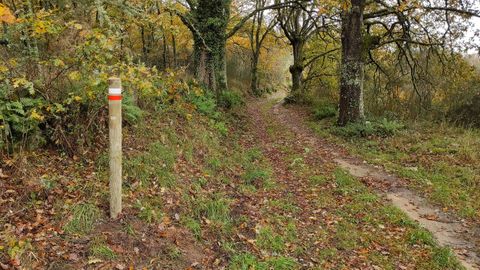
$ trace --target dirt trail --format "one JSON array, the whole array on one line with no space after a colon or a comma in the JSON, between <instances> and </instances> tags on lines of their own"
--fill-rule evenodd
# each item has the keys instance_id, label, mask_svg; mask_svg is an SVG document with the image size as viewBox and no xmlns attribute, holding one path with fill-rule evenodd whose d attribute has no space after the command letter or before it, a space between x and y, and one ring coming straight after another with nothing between
<instances>
[{"instance_id":1,"label":"dirt trail","mask_svg":"<svg viewBox=\"0 0 480 270\"><path fill-rule=\"evenodd\" d=\"M316 135L305 123L306 119L302 113L294 108L287 108L278 103L272 108L273 118L279 121L283 126L302 138L302 141L317 147L318 152L324 154L320 158L328 160L334 160L339 166L348 171L354 176L361 179L376 190L381 195L389 199L393 205L404 211L411 219L417 221L421 226L430 231L441 245L450 247L455 253L465 268L470 269L480 269L480 257L478 253L479 248L475 242L480 234L479 228L469 225L445 213L438 208L430 204L418 194L406 188L405 181L400 178L390 174L377 166L369 165L364 161L348 154L345 149L337 145L330 143ZM267 101L260 102L271 102L273 98L278 101L280 96L276 95Z\"/></svg>"}]
</instances>

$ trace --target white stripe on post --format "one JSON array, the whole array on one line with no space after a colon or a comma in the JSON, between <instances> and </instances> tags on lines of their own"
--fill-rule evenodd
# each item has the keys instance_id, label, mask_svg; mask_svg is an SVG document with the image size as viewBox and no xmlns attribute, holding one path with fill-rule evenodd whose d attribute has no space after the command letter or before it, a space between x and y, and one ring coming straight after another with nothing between
<instances>
[{"instance_id":1,"label":"white stripe on post","mask_svg":"<svg viewBox=\"0 0 480 270\"><path fill-rule=\"evenodd\" d=\"M109 137L110 145L109 154L110 162L109 160L110 170L109 178L110 200L110 216L115 220L122 211L122 91L121 80L118 78L110 78L109 81L108 102L109 106Z\"/></svg>"},{"instance_id":2,"label":"white stripe on post","mask_svg":"<svg viewBox=\"0 0 480 270\"><path fill-rule=\"evenodd\" d=\"M109 88L109 95L121 95L122 93L122 89L120 88Z\"/></svg>"}]
</instances>

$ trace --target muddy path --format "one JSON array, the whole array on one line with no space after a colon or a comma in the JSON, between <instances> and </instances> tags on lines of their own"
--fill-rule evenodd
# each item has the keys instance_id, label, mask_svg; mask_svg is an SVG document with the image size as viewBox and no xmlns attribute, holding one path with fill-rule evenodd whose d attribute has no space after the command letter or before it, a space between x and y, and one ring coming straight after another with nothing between
<instances>
[{"instance_id":1,"label":"muddy path","mask_svg":"<svg viewBox=\"0 0 480 270\"><path fill-rule=\"evenodd\" d=\"M419 194L407 188L406 182L402 179L385 171L380 167L371 165L364 161L351 155L342 147L329 142L315 134L307 125L307 115L301 109L282 105L279 101L279 95L259 102L276 104L271 108L272 118L294 133L296 137L302 138L298 143L307 142L309 146L314 145L321 154L320 158L324 160L333 160L340 167L346 170L370 187L380 195L388 199L392 204L400 209L423 227L431 232L441 246L450 247L466 269L480 269L479 243L480 229L471 225L444 212L439 208L430 204ZM262 104L257 104L256 106L262 106Z\"/></svg>"}]
</instances>

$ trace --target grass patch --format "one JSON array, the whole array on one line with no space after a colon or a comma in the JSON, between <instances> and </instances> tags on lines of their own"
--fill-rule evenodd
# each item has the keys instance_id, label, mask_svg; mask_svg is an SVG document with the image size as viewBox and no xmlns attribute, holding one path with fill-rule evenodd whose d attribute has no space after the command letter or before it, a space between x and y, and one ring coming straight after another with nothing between
<instances>
[{"instance_id":1,"label":"grass patch","mask_svg":"<svg viewBox=\"0 0 480 270\"><path fill-rule=\"evenodd\" d=\"M438 247L434 247L433 252L432 259L427 267L431 267L427 269L431 269L434 270L447 269L464 269L458 261L455 256L450 249L446 248Z\"/></svg>"},{"instance_id":2,"label":"grass patch","mask_svg":"<svg viewBox=\"0 0 480 270\"><path fill-rule=\"evenodd\" d=\"M230 270L242 270L259 269L257 270L263 269L264 265L259 262L258 258L254 255L250 253L242 253L244 254L237 255L232 258L230 262L230 264L228 268Z\"/></svg>"},{"instance_id":3,"label":"grass patch","mask_svg":"<svg viewBox=\"0 0 480 270\"><path fill-rule=\"evenodd\" d=\"M409 233L408 239L410 244L413 245L422 245L435 246L435 241L431 233L426 230L422 228L418 228L413 230Z\"/></svg>"},{"instance_id":4,"label":"grass patch","mask_svg":"<svg viewBox=\"0 0 480 270\"><path fill-rule=\"evenodd\" d=\"M266 182L267 183L270 178L271 173L268 171L263 169L255 168L248 168L243 175L242 178L243 179L245 184L254 186L259 187L264 186Z\"/></svg>"},{"instance_id":5,"label":"grass patch","mask_svg":"<svg viewBox=\"0 0 480 270\"><path fill-rule=\"evenodd\" d=\"M137 207L138 213L138 217L142 220L150 224L155 223L161 220L164 215L160 205L159 205L155 202L157 201L153 202L145 200L137 200L135 204L136 209ZM158 198L155 200L162 201L160 200L162 199Z\"/></svg>"},{"instance_id":6,"label":"grass patch","mask_svg":"<svg viewBox=\"0 0 480 270\"><path fill-rule=\"evenodd\" d=\"M262 159L263 155L262 151L258 148L251 148L247 150L245 156L247 161L250 162L258 161Z\"/></svg>"},{"instance_id":7,"label":"grass patch","mask_svg":"<svg viewBox=\"0 0 480 270\"><path fill-rule=\"evenodd\" d=\"M219 195L217 195L212 198L204 197L195 200L193 207L194 214L198 220L206 219L209 221L217 223L221 225L226 225L231 222L230 211L230 201Z\"/></svg>"},{"instance_id":8,"label":"grass patch","mask_svg":"<svg viewBox=\"0 0 480 270\"><path fill-rule=\"evenodd\" d=\"M378 212L384 221L390 224L398 226L415 227L418 225L408 218L404 212L403 212L398 208L392 205L386 205L382 207L381 207Z\"/></svg>"},{"instance_id":9,"label":"grass patch","mask_svg":"<svg viewBox=\"0 0 480 270\"><path fill-rule=\"evenodd\" d=\"M355 178L346 171L340 168L336 168L334 172L335 181L337 188L337 192L344 196L353 194L363 190L364 186Z\"/></svg>"},{"instance_id":10,"label":"grass patch","mask_svg":"<svg viewBox=\"0 0 480 270\"><path fill-rule=\"evenodd\" d=\"M101 213L97 206L93 204L89 203L83 203L77 205L73 208L70 221L65 225L63 229L68 233L73 234L79 234L81 235L86 234L92 231L96 222L100 217Z\"/></svg>"},{"instance_id":11,"label":"grass patch","mask_svg":"<svg viewBox=\"0 0 480 270\"><path fill-rule=\"evenodd\" d=\"M258 247L264 250L277 253L282 253L285 248L285 242L284 238L280 235L276 233L269 227L263 227L261 228L260 228L257 234L257 238L256 239Z\"/></svg>"},{"instance_id":12,"label":"grass patch","mask_svg":"<svg viewBox=\"0 0 480 270\"><path fill-rule=\"evenodd\" d=\"M279 256L270 257L264 261L259 260L256 256L250 253L243 253L233 257L230 262L228 269L231 270L285 270L290 270L299 269L299 264L293 259L289 257Z\"/></svg>"},{"instance_id":13,"label":"grass patch","mask_svg":"<svg viewBox=\"0 0 480 270\"><path fill-rule=\"evenodd\" d=\"M310 179L309 178L311 184L315 186L320 186L326 184L328 182L328 178L326 176L322 175L313 175L315 176L311 176Z\"/></svg>"},{"instance_id":14,"label":"grass patch","mask_svg":"<svg viewBox=\"0 0 480 270\"><path fill-rule=\"evenodd\" d=\"M146 152L144 152L136 156L126 159L125 164L125 173L127 178L132 182L139 180L144 185L148 185L154 181L158 182L161 186L167 187L171 187L177 182L173 173L173 167L176 160L176 154L174 150L166 146L160 142L156 142L149 145Z\"/></svg>"},{"instance_id":15,"label":"grass patch","mask_svg":"<svg viewBox=\"0 0 480 270\"><path fill-rule=\"evenodd\" d=\"M199 221L190 217L185 217L184 219L183 217L182 223L184 226L190 230L197 240L200 240L201 238L201 225Z\"/></svg>"},{"instance_id":16,"label":"grass patch","mask_svg":"<svg viewBox=\"0 0 480 270\"><path fill-rule=\"evenodd\" d=\"M298 269L299 267L298 263L293 259L289 257L280 256L278 257L273 257L266 260L267 269L284 270L291 270Z\"/></svg>"},{"instance_id":17,"label":"grass patch","mask_svg":"<svg viewBox=\"0 0 480 270\"><path fill-rule=\"evenodd\" d=\"M336 244L335 244L337 249L342 250L348 251L356 249L358 247L360 238L359 233L353 224L352 224L344 222L343 223L339 223L336 227L336 231L334 239Z\"/></svg>"},{"instance_id":18,"label":"grass patch","mask_svg":"<svg viewBox=\"0 0 480 270\"><path fill-rule=\"evenodd\" d=\"M91 257L107 260L112 260L116 258L117 254L109 247L103 243L93 243L91 247L90 248L90 253L89 251Z\"/></svg>"},{"instance_id":19,"label":"grass patch","mask_svg":"<svg viewBox=\"0 0 480 270\"><path fill-rule=\"evenodd\" d=\"M289 199L277 199L271 200L269 201L269 205L274 208L276 208L282 210L286 212L295 213L299 211L300 210L298 206L297 206L292 202L291 201L293 198Z\"/></svg>"}]
</instances>

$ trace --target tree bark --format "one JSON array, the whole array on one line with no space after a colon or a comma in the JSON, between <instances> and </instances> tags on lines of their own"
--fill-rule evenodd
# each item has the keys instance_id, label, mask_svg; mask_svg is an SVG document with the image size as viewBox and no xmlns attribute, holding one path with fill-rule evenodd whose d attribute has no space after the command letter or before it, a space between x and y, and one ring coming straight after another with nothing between
<instances>
[{"instance_id":1,"label":"tree bark","mask_svg":"<svg viewBox=\"0 0 480 270\"><path fill-rule=\"evenodd\" d=\"M173 31L171 34L172 41L172 45L173 61L173 67L176 68L178 67L177 54L176 39L176 37ZM170 18L170 24L172 28L174 24L173 18L173 16L172 12L169 12Z\"/></svg>"},{"instance_id":2,"label":"tree bark","mask_svg":"<svg viewBox=\"0 0 480 270\"><path fill-rule=\"evenodd\" d=\"M215 74L213 66L213 62L211 58L211 55L200 40L195 39L194 46L194 51L193 55L194 61L194 75L198 82L202 84L212 90L216 90L215 78Z\"/></svg>"},{"instance_id":3,"label":"tree bark","mask_svg":"<svg viewBox=\"0 0 480 270\"><path fill-rule=\"evenodd\" d=\"M364 117L363 94L364 75L363 42L362 28L363 26L363 16L365 0L351 0L351 8L342 15L342 53L341 72L339 113L338 126L344 126L349 123L363 121Z\"/></svg>"},{"instance_id":4,"label":"tree bark","mask_svg":"<svg viewBox=\"0 0 480 270\"><path fill-rule=\"evenodd\" d=\"M289 68L292 78L292 96L295 98L300 96L302 91L303 85L303 78L304 62L303 64L304 56L304 42L296 40L292 42L293 52L294 64Z\"/></svg>"},{"instance_id":5,"label":"tree bark","mask_svg":"<svg viewBox=\"0 0 480 270\"><path fill-rule=\"evenodd\" d=\"M222 39L218 41L218 47L215 51L215 56L214 54L213 58L215 61L214 66L215 70L216 82L216 87L217 95L218 95L222 92L228 90L227 73L226 48L226 38L222 37Z\"/></svg>"},{"instance_id":6,"label":"tree bark","mask_svg":"<svg viewBox=\"0 0 480 270\"><path fill-rule=\"evenodd\" d=\"M256 52L252 55L251 64L251 88L252 94L256 96L260 96L259 86L258 69L259 56L257 52Z\"/></svg>"},{"instance_id":7,"label":"tree bark","mask_svg":"<svg viewBox=\"0 0 480 270\"><path fill-rule=\"evenodd\" d=\"M163 65L164 69L170 68L169 67L169 54L167 40L167 38L164 31L162 36L163 42Z\"/></svg>"},{"instance_id":8,"label":"tree bark","mask_svg":"<svg viewBox=\"0 0 480 270\"><path fill-rule=\"evenodd\" d=\"M172 45L173 61L173 67L176 68L178 67L177 53L176 40L175 36L176 35L172 34Z\"/></svg>"}]
</instances>

